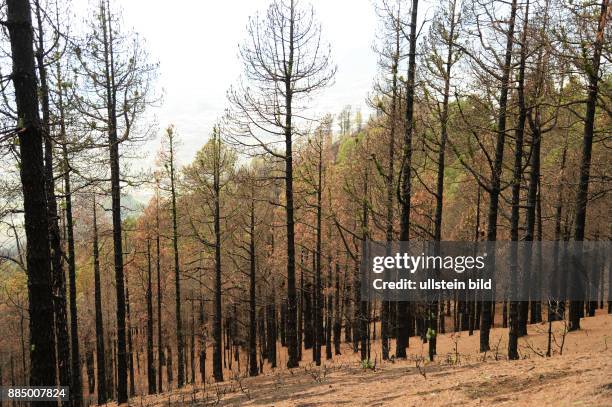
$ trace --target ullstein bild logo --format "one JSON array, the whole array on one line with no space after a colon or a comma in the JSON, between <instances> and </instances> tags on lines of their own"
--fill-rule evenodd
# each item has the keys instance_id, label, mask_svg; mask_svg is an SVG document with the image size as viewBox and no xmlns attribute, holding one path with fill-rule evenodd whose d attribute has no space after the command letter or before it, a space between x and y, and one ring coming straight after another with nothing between
<instances>
[{"instance_id":1,"label":"ullstein bild logo","mask_svg":"<svg viewBox=\"0 0 612 407\"><path fill-rule=\"evenodd\" d=\"M432 298L449 299L462 295L466 301L491 300L541 301L558 300L595 300L599 291L601 283L600 277L612 247L609 241L570 242L550 241L516 242L460 242L456 241L436 242L377 242L369 241L361 263L361 295L365 300L410 301L425 301Z\"/></svg>"}]
</instances>

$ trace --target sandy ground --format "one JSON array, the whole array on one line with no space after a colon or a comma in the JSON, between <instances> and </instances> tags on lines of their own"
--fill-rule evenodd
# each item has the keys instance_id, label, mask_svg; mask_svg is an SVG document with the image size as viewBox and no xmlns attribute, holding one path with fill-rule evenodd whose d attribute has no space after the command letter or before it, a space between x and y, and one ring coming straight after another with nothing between
<instances>
[{"instance_id":1,"label":"sandy ground","mask_svg":"<svg viewBox=\"0 0 612 407\"><path fill-rule=\"evenodd\" d=\"M375 362L375 368L362 368L358 354L354 354L348 345L343 345L342 354L318 367L309 361L312 354L307 350L300 368L290 370L279 368L254 378L234 378L224 383L193 386L156 396L137 397L130 400L130 405L137 406L221 405L226 406L317 406L340 405L346 406L497 405L612 406L612 315L600 314L593 318L585 318L582 322L583 330L566 334L561 355L560 350L565 325L561 322L554 323L553 357L545 358L548 324L529 325L529 336L520 339L521 361L506 361L507 329L496 328L491 331L491 351L484 354L478 352L479 334L471 336L466 333L440 335L438 339L438 355L434 362L425 361L428 347L417 338L410 338L409 356L407 360L381 362L380 357L380 343L373 343L372 358Z\"/></svg>"}]
</instances>

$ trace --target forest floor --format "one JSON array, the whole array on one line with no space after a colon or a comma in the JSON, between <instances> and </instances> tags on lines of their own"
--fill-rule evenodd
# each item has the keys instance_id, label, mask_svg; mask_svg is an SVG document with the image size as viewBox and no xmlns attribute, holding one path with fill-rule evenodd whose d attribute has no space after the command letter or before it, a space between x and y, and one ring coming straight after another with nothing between
<instances>
[{"instance_id":1,"label":"forest floor","mask_svg":"<svg viewBox=\"0 0 612 407\"><path fill-rule=\"evenodd\" d=\"M274 369L254 378L240 378L236 375L225 383L190 386L160 395L137 397L130 399L131 406L217 405L278 406L316 406L339 405L349 406L488 405L568 405L612 406L612 315L600 313L595 317L581 320L582 330L562 335L566 330L563 322L555 322L553 326L552 357L546 357L548 323L529 325L529 336L520 339L519 348L521 359L517 361L506 360L508 329L494 328L491 332L491 350L485 354L478 352L479 337L477 331L472 337L466 332L438 335L438 354L434 363L427 360L427 346L416 337L410 339L409 357L405 360L381 362L380 357L380 341L373 342L372 349L373 368L364 368L348 343L342 345L342 354L318 367L311 362L311 352L307 351L299 368L290 370L283 368Z\"/></svg>"}]
</instances>

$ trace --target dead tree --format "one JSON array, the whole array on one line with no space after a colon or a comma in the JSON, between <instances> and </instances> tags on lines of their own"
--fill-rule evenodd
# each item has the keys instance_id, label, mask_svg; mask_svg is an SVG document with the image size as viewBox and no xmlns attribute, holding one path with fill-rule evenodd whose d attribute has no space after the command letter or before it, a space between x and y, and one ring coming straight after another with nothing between
<instances>
[{"instance_id":1,"label":"dead tree","mask_svg":"<svg viewBox=\"0 0 612 407\"><path fill-rule=\"evenodd\" d=\"M234 139L250 153L268 155L284 163L284 167L287 258L287 336L288 354L287 367L298 367L297 328L297 303L295 269L295 234L293 172L293 142L298 133L297 115L303 116L299 104L331 82L336 69L331 66L330 49L321 42L319 23L315 21L313 8L302 8L297 0L274 0L263 15L259 14L250 20L247 28L248 38L240 48L240 53L244 66L244 75L239 85L230 89L228 95L232 108L230 114L234 129L231 133L240 135ZM284 145L284 149L278 149L278 145Z\"/></svg>"}]
</instances>

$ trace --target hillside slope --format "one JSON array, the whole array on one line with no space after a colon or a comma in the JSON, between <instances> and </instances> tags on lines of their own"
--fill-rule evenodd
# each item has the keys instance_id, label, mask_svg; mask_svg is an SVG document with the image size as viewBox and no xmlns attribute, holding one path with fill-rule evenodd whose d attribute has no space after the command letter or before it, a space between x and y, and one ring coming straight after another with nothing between
<instances>
[{"instance_id":1,"label":"hillside slope","mask_svg":"<svg viewBox=\"0 0 612 407\"><path fill-rule=\"evenodd\" d=\"M546 348L546 324L530 325L530 335L520 341L521 361L509 361L505 358L507 330L498 328L492 330L493 349L485 355L477 352L478 335L468 336L467 332L439 336L439 355L432 364L424 359L428 349L416 338L411 338L409 360L381 362L377 356L379 343L375 344L373 349L374 369L363 369L357 357L348 346L343 347L343 355L318 367L305 361L300 368L292 370L278 369L254 378L236 378L220 385L190 386L182 390L154 396L138 397L130 400L130 405L141 406L197 405L306 406L345 405L393 406L444 405L569 405L612 406L612 315L601 314L593 318L583 319L584 330L566 334L562 356L559 351L564 329L562 323L555 323L553 330L555 337L553 344L554 356L550 358L542 356ZM305 352L305 359L310 359L310 352Z\"/></svg>"}]
</instances>

